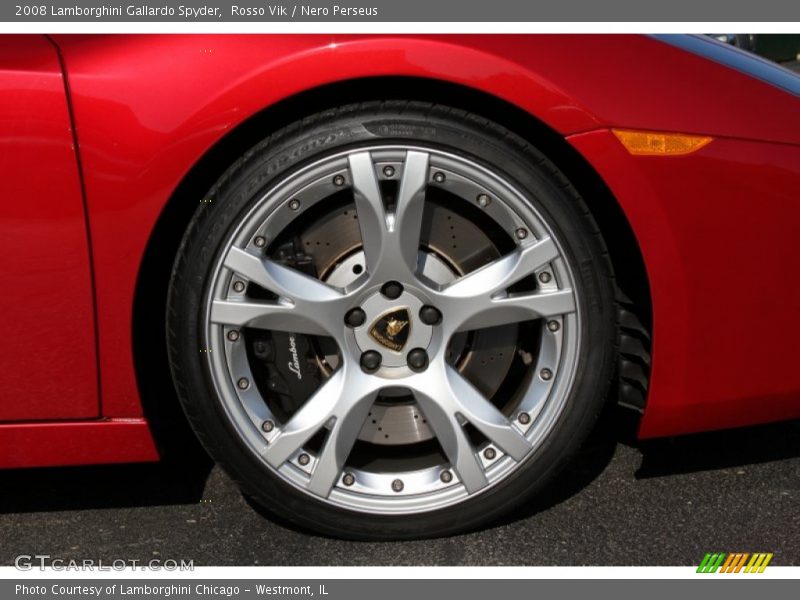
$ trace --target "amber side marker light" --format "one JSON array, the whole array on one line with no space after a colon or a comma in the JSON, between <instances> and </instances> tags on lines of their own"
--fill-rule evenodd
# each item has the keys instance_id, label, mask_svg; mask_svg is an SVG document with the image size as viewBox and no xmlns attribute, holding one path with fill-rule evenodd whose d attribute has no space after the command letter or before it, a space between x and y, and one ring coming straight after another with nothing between
<instances>
[{"instance_id":1,"label":"amber side marker light","mask_svg":"<svg viewBox=\"0 0 800 600\"><path fill-rule=\"evenodd\" d=\"M713 138L705 136L625 130L613 129L612 131L631 155L674 156L690 154L709 144Z\"/></svg>"}]
</instances>

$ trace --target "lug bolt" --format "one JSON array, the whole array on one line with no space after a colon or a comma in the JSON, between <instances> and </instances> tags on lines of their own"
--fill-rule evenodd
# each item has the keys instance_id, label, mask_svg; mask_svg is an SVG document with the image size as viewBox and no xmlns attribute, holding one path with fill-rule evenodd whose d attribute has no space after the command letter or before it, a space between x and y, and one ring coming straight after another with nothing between
<instances>
[{"instance_id":1,"label":"lug bolt","mask_svg":"<svg viewBox=\"0 0 800 600\"><path fill-rule=\"evenodd\" d=\"M266 238L262 236L259 236L255 238L254 242L255 246L259 247L260 248L265 246L266 244Z\"/></svg>"},{"instance_id":2,"label":"lug bolt","mask_svg":"<svg viewBox=\"0 0 800 600\"><path fill-rule=\"evenodd\" d=\"M545 368L540 371L540 377L544 380L546 381L551 379L552 377L552 371L549 369Z\"/></svg>"},{"instance_id":3,"label":"lug bolt","mask_svg":"<svg viewBox=\"0 0 800 600\"><path fill-rule=\"evenodd\" d=\"M441 312L434 307L429 305L425 305L420 309L419 314L420 319L424 324L429 325L436 325L440 323L442 318Z\"/></svg>"},{"instance_id":4,"label":"lug bolt","mask_svg":"<svg viewBox=\"0 0 800 600\"><path fill-rule=\"evenodd\" d=\"M428 365L428 356L425 350L421 348L415 348L408 353L407 357L407 361L410 368L415 371L424 371Z\"/></svg>"},{"instance_id":5,"label":"lug bolt","mask_svg":"<svg viewBox=\"0 0 800 600\"><path fill-rule=\"evenodd\" d=\"M343 477L342 481L345 486L352 486L355 482L355 477L354 475L350 473L346 473Z\"/></svg>"},{"instance_id":6,"label":"lug bolt","mask_svg":"<svg viewBox=\"0 0 800 600\"><path fill-rule=\"evenodd\" d=\"M347 312L345 316L345 323L349 326L353 328L363 325L366 319L366 315L364 311L360 308L354 308Z\"/></svg>"},{"instance_id":7,"label":"lug bolt","mask_svg":"<svg viewBox=\"0 0 800 600\"><path fill-rule=\"evenodd\" d=\"M483 451L484 457L488 460L493 460L496 456L496 452L494 448L488 447Z\"/></svg>"},{"instance_id":8,"label":"lug bolt","mask_svg":"<svg viewBox=\"0 0 800 600\"><path fill-rule=\"evenodd\" d=\"M515 232L516 237L521 240L526 238L528 236L528 232L527 229L523 228L517 228Z\"/></svg>"},{"instance_id":9,"label":"lug bolt","mask_svg":"<svg viewBox=\"0 0 800 600\"><path fill-rule=\"evenodd\" d=\"M452 473L448 470L446 470L441 472L440 476L440 480L444 483L448 483L452 481L453 477Z\"/></svg>"},{"instance_id":10,"label":"lug bolt","mask_svg":"<svg viewBox=\"0 0 800 600\"><path fill-rule=\"evenodd\" d=\"M548 272L541 272L538 277L539 281L543 283L547 283L551 281L552 277L550 273Z\"/></svg>"},{"instance_id":11,"label":"lug bolt","mask_svg":"<svg viewBox=\"0 0 800 600\"><path fill-rule=\"evenodd\" d=\"M374 373L380 366L382 361L382 357L380 353L374 350L368 350L361 355L360 363L363 370L368 373Z\"/></svg>"},{"instance_id":12,"label":"lug bolt","mask_svg":"<svg viewBox=\"0 0 800 600\"><path fill-rule=\"evenodd\" d=\"M310 458L308 454L302 453L304 454L299 455L298 459L298 463L303 466L305 466L309 464L310 460Z\"/></svg>"},{"instance_id":13,"label":"lug bolt","mask_svg":"<svg viewBox=\"0 0 800 600\"><path fill-rule=\"evenodd\" d=\"M234 342L238 340L240 335L238 331L236 330L230 330L227 335L227 339L232 342Z\"/></svg>"},{"instance_id":14,"label":"lug bolt","mask_svg":"<svg viewBox=\"0 0 800 600\"><path fill-rule=\"evenodd\" d=\"M518 420L521 424L526 425L529 423L531 418L529 414L523 412L518 415Z\"/></svg>"},{"instance_id":15,"label":"lug bolt","mask_svg":"<svg viewBox=\"0 0 800 600\"><path fill-rule=\"evenodd\" d=\"M288 204L289 208L293 211L297 211L300 207L301 206L301 202L297 199L291 199Z\"/></svg>"},{"instance_id":16,"label":"lug bolt","mask_svg":"<svg viewBox=\"0 0 800 600\"><path fill-rule=\"evenodd\" d=\"M436 172L433 177L434 181L438 183L442 183L445 181L446 177L444 173L440 172Z\"/></svg>"},{"instance_id":17,"label":"lug bolt","mask_svg":"<svg viewBox=\"0 0 800 600\"><path fill-rule=\"evenodd\" d=\"M333 184L336 186L341 186L344 184L345 180L343 176L341 175L336 175L333 179Z\"/></svg>"},{"instance_id":18,"label":"lug bolt","mask_svg":"<svg viewBox=\"0 0 800 600\"><path fill-rule=\"evenodd\" d=\"M403 481L399 479L397 479L392 482L391 486L393 491L397 492L401 492L403 490L404 486Z\"/></svg>"},{"instance_id":19,"label":"lug bolt","mask_svg":"<svg viewBox=\"0 0 800 600\"><path fill-rule=\"evenodd\" d=\"M553 320L549 321L548 320L547 326L548 330L552 332L556 332L560 329L560 325L557 321Z\"/></svg>"},{"instance_id":20,"label":"lug bolt","mask_svg":"<svg viewBox=\"0 0 800 600\"><path fill-rule=\"evenodd\" d=\"M387 298L393 300L398 298L403 292L403 286L398 282L394 281L390 281L385 283L381 289L381 293Z\"/></svg>"},{"instance_id":21,"label":"lug bolt","mask_svg":"<svg viewBox=\"0 0 800 600\"><path fill-rule=\"evenodd\" d=\"M273 431L274 427L274 422L270 420L268 420L263 422L261 427L263 431L268 432L269 432Z\"/></svg>"},{"instance_id":22,"label":"lug bolt","mask_svg":"<svg viewBox=\"0 0 800 600\"><path fill-rule=\"evenodd\" d=\"M238 385L239 389L245 390L249 388L250 384L249 380L246 378L240 378L237 382L237 387Z\"/></svg>"},{"instance_id":23,"label":"lug bolt","mask_svg":"<svg viewBox=\"0 0 800 600\"><path fill-rule=\"evenodd\" d=\"M395 171L394 167L388 165L383 168L383 173L385 177L390 178L394 176L395 172Z\"/></svg>"},{"instance_id":24,"label":"lug bolt","mask_svg":"<svg viewBox=\"0 0 800 600\"><path fill-rule=\"evenodd\" d=\"M233 287L234 291L239 292L243 292L245 288L245 286L244 282L240 281L236 281L235 283L234 281Z\"/></svg>"},{"instance_id":25,"label":"lug bolt","mask_svg":"<svg viewBox=\"0 0 800 600\"><path fill-rule=\"evenodd\" d=\"M477 202L480 207L485 208L491 203L491 198L486 194L482 193L477 196Z\"/></svg>"}]
</instances>

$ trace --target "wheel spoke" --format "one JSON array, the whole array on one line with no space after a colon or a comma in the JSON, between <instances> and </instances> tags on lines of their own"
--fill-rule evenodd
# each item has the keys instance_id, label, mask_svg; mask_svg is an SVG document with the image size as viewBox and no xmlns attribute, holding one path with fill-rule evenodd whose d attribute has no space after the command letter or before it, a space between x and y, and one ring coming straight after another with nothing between
<instances>
[{"instance_id":1,"label":"wheel spoke","mask_svg":"<svg viewBox=\"0 0 800 600\"><path fill-rule=\"evenodd\" d=\"M212 305L210 317L213 323L242 327L248 327L310 335L317 335L322 336L329 335L327 329L320 325L311 316L303 314L295 305L278 303L239 301L215 300Z\"/></svg>"},{"instance_id":2,"label":"wheel spoke","mask_svg":"<svg viewBox=\"0 0 800 600\"><path fill-rule=\"evenodd\" d=\"M574 293L570 288L551 291L523 292L508 294L507 288L528 276L558 257L558 249L551 238L545 238L528 245L462 277L433 294L449 324L449 330L453 333L502 325L574 312L576 308Z\"/></svg>"},{"instance_id":3,"label":"wheel spoke","mask_svg":"<svg viewBox=\"0 0 800 600\"><path fill-rule=\"evenodd\" d=\"M295 302L302 301L323 301L340 299L342 295L339 291L315 278L270 260L264 260L236 247L230 249L224 263L226 267L264 288L280 296Z\"/></svg>"},{"instance_id":4,"label":"wheel spoke","mask_svg":"<svg viewBox=\"0 0 800 600\"><path fill-rule=\"evenodd\" d=\"M344 378L343 370L339 370L313 394L282 428L279 434L273 438L264 453L267 462L277 469L297 451L332 418L334 408L342 395Z\"/></svg>"},{"instance_id":5,"label":"wheel spoke","mask_svg":"<svg viewBox=\"0 0 800 600\"><path fill-rule=\"evenodd\" d=\"M467 331L515 323L533 319L550 317L574 312L576 308L574 295L572 289L564 289L559 291L524 294L488 299L484 305L462 322L456 331Z\"/></svg>"},{"instance_id":6,"label":"wheel spoke","mask_svg":"<svg viewBox=\"0 0 800 600\"><path fill-rule=\"evenodd\" d=\"M417 266L424 209L425 191L427 184L429 156L425 153L409 151L407 154L397 200L394 223L392 230L392 239L395 243L393 248L401 258L405 266L414 274L417 270Z\"/></svg>"},{"instance_id":7,"label":"wheel spoke","mask_svg":"<svg viewBox=\"0 0 800 600\"><path fill-rule=\"evenodd\" d=\"M488 481L481 464L476 455L475 450L458 418L457 407L448 393L445 397L441 385L437 386L425 385L414 390L414 395L427 421L449 461L470 494L474 493L487 485Z\"/></svg>"},{"instance_id":8,"label":"wheel spoke","mask_svg":"<svg viewBox=\"0 0 800 600\"><path fill-rule=\"evenodd\" d=\"M216 323L244 326L314 335L328 335L338 340L342 329L336 326L341 322L347 298L342 292L308 275L270 260L264 260L236 247L230 249L224 263L226 267L279 296L279 301L215 300L212 305L211 320Z\"/></svg>"},{"instance_id":9,"label":"wheel spoke","mask_svg":"<svg viewBox=\"0 0 800 600\"><path fill-rule=\"evenodd\" d=\"M508 419L466 379L454 369L448 365L446 369L446 375L452 395L458 405L458 412L492 442L517 461L522 460L530 450L530 444L520 431L516 429Z\"/></svg>"},{"instance_id":10,"label":"wheel spoke","mask_svg":"<svg viewBox=\"0 0 800 600\"><path fill-rule=\"evenodd\" d=\"M508 419L467 380L449 365L440 363L415 379L412 391L445 453L471 494L487 484L486 475L476 455L475 450L460 422L468 421L498 447L517 461L522 460L530 450L530 444L520 431L515 428Z\"/></svg>"},{"instance_id":11,"label":"wheel spoke","mask_svg":"<svg viewBox=\"0 0 800 600\"><path fill-rule=\"evenodd\" d=\"M455 281L444 290L450 297L462 297L467 298L475 295L475 290L480 290L485 295L491 296L519 281L558 257L558 250L552 239L547 237L507 255Z\"/></svg>"},{"instance_id":12,"label":"wheel spoke","mask_svg":"<svg viewBox=\"0 0 800 600\"><path fill-rule=\"evenodd\" d=\"M394 212L387 214L371 155L366 152L350 155L349 161L356 208L358 215L363 247L368 270L374 277L397 278L416 272L424 208L425 191L427 184L429 157L427 153L408 151L406 155Z\"/></svg>"},{"instance_id":13,"label":"wheel spoke","mask_svg":"<svg viewBox=\"0 0 800 600\"><path fill-rule=\"evenodd\" d=\"M311 492L324 497L328 496L332 488L340 477L346 461L362 429L378 392L370 385L358 391L352 383L346 386L347 401L336 412L334 421L323 448L319 455L309 486Z\"/></svg>"},{"instance_id":14,"label":"wheel spoke","mask_svg":"<svg viewBox=\"0 0 800 600\"><path fill-rule=\"evenodd\" d=\"M348 157L351 176L356 210L358 218L363 248L368 272L374 272L380 260L385 238L388 228L387 217L373 161L369 152L359 152Z\"/></svg>"},{"instance_id":15,"label":"wheel spoke","mask_svg":"<svg viewBox=\"0 0 800 600\"><path fill-rule=\"evenodd\" d=\"M313 394L291 418L271 442L263 454L269 465L278 468L294 454L326 424L330 424L330 430L313 472L309 486L311 492L324 497L329 495L340 474L377 395L377 389L365 376L346 376L348 367L336 371L328 381Z\"/></svg>"},{"instance_id":16,"label":"wheel spoke","mask_svg":"<svg viewBox=\"0 0 800 600\"><path fill-rule=\"evenodd\" d=\"M412 390L423 413L448 458L469 492L473 493L487 484L486 475L478 459L474 448L462 426L461 421L469 422L499 448L516 460L522 460L530 450L530 444L502 413L452 367L440 364L439 368L432 368L418 378Z\"/></svg>"}]
</instances>

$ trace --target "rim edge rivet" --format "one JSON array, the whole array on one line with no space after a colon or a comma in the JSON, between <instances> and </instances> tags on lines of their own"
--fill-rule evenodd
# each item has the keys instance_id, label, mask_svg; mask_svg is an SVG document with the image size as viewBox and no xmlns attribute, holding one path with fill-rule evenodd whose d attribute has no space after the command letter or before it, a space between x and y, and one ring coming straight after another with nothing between
<instances>
[{"instance_id":1,"label":"rim edge rivet","mask_svg":"<svg viewBox=\"0 0 800 600\"><path fill-rule=\"evenodd\" d=\"M263 431L267 432L271 432L274 428L274 422L270 420L268 420L263 422L261 427Z\"/></svg>"},{"instance_id":2,"label":"rim edge rivet","mask_svg":"<svg viewBox=\"0 0 800 600\"><path fill-rule=\"evenodd\" d=\"M391 486L393 491L397 492L401 492L403 490L404 486L404 485L403 481L399 479L395 479L392 483Z\"/></svg>"},{"instance_id":3,"label":"rim edge rivet","mask_svg":"<svg viewBox=\"0 0 800 600\"><path fill-rule=\"evenodd\" d=\"M554 332L558 331L561 325L557 322L559 321L552 320L547 322L547 327L549 331Z\"/></svg>"},{"instance_id":4,"label":"rim edge rivet","mask_svg":"<svg viewBox=\"0 0 800 600\"><path fill-rule=\"evenodd\" d=\"M540 371L540 378L546 381L551 379L552 377L552 371L549 369L545 368Z\"/></svg>"},{"instance_id":5,"label":"rim edge rivet","mask_svg":"<svg viewBox=\"0 0 800 600\"><path fill-rule=\"evenodd\" d=\"M249 380L246 378L240 378L237 382L237 387L240 389L245 390L249 388L250 384Z\"/></svg>"},{"instance_id":6,"label":"rim edge rivet","mask_svg":"<svg viewBox=\"0 0 800 600\"><path fill-rule=\"evenodd\" d=\"M541 272L538 277L539 281L543 283L547 283L551 281L552 277L550 273L548 272Z\"/></svg>"},{"instance_id":7,"label":"rim edge rivet","mask_svg":"<svg viewBox=\"0 0 800 600\"><path fill-rule=\"evenodd\" d=\"M521 424L526 425L530 422L531 418L529 414L525 412L518 414L518 420Z\"/></svg>"}]
</instances>

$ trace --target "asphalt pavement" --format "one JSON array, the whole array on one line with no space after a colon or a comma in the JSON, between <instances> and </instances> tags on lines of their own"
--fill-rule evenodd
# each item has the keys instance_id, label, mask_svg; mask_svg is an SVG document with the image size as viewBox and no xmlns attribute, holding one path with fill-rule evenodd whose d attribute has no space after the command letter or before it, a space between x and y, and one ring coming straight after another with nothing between
<instances>
[{"instance_id":1,"label":"asphalt pavement","mask_svg":"<svg viewBox=\"0 0 800 600\"><path fill-rule=\"evenodd\" d=\"M0 564L11 565L18 554L45 554L65 560L165 559L192 560L198 565L694 565L709 551L774 552L773 565L800 565L800 421L644 443L631 442L631 426L609 415L572 464L533 506L486 530L448 538L414 542L362 543L323 538L292 529L254 510L223 472L204 460L178 470L155 464L10 471L0 472Z\"/></svg>"}]
</instances>

